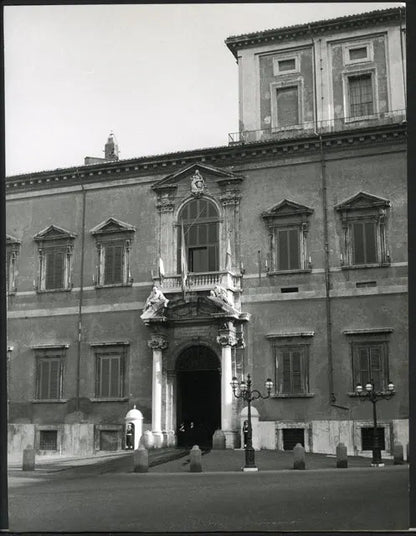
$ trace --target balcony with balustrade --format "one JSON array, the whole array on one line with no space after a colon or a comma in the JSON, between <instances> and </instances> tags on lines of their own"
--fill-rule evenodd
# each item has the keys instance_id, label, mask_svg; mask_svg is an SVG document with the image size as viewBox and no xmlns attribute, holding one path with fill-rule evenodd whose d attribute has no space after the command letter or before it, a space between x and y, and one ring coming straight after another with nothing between
<instances>
[{"instance_id":1,"label":"balcony with balustrade","mask_svg":"<svg viewBox=\"0 0 416 536\"><path fill-rule=\"evenodd\" d=\"M186 291L193 292L210 291L217 285L233 292L241 292L241 281L242 275L226 271L214 271L210 272L188 273L186 280ZM161 277L154 277L153 281L165 294L182 292L183 288L182 283L182 277L180 273L173 275L168 275Z\"/></svg>"},{"instance_id":2,"label":"balcony with balustrade","mask_svg":"<svg viewBox=\"0 0 416 536\"><path fill-rule=\"evenodd\" d=\"M267 141L288 141L321 134L331 134L389 125L406 123L406 110L402 109L392 111L374 114L360 118L354 117L347 117L315 122L312 121L288 127L253 130L247 130L228 134L229 145L239 145Z\"/></svg>"}]
</instances>

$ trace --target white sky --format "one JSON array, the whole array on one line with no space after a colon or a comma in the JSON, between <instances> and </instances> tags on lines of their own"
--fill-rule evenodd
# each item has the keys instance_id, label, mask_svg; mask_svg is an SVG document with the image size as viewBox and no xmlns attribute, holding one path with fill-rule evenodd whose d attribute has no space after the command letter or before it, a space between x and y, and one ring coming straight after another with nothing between
<instances>
[{"instance_id":1,"label":"white sky","mask_svg":"<svg viewBox=\"0 0 416 536\"><path fill-rule=\"evenodd\" d=\"M361 3L307 3L292 4L276 3L256 4L84 5L28 6L5 6L4 11L5 58L6 143L6 175L83 165L85 155L102 157L107 135L113 130L119 145L121 159L228 144L228 133L238 131L238 74L235 59L223 42L230 36L401 5L397 2Z\"/></svg>"}]
</instances>

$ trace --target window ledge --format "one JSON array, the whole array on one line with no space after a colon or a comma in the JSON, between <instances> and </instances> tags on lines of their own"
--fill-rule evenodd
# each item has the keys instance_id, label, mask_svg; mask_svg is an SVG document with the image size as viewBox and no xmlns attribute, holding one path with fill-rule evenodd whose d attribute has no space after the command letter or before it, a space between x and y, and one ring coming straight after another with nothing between
<instances>
[{"instance_id":1,"label":"window ledge","mask_svg":"<svg viewBox=\"0 0 416 536\"><path fill-rule=\"evenodd\" d=\"M306 269L286 270L271 270L267 272L267 276L278 275L294 274L303 273L311 273L313 269Z\"/></svg>"},{"instance_id":2,"label":"window ledge","mask_svg":"<svg viewBox=\"0 0 416 536\"><path fill-rule=\"evenodd\" d=\"M375 119L378 119L379 115L377 114L373 114L369 115L356 117L344 118L345 123L351 123L358 122Z\"/></svg>"},{"instance_id":3,"label":"window ledge","mask_svg":"<svg viewBox=\"0 0 416 536\"><path fill-rule=\"evenodd\" d=\"M315 396L315 394L313 393L307 393L289 394L285 394L281 393L283 394L277 394L271 395L271 398L311 398Z\"/></svg>"},{"instance_id":4,"label":"window ledge","mask_svg":"<svg viewBox=\"0 0 416 536\"><path fill-rule=\"evenodd\" d=\"M119 287L132 287L133 283L133 281L124 283L104 284L96 284L94 285L96 289L108 288Z\"/></svg>"},{"instance_id":5,"label":"window ledge","mask_svg":"<svg viewBox=\"0 0 416 536\"><path fill-rule=\"evenodd\" d=\"M72 291L72 287L68 288L50 289L36 289L36 293L41 294L63 292L70 292Z\"/></svg>"},{"instance_id":6,"label":"window ledge","mask_svg":"<svg viewBox=\"0 0 416 536\"><path fill-rule=\"evenodd\" d=\"M37 404L50 403L64 403L68 402L68 399L34 399L30 402Z\"/></svg>"},{"instance_id":7,"label":"window ledge","mask_svg":"<svg viewBox=\"0 0 416 536\"><path fill-rule=\"evenodd\" d=\"M124 402L129 400L128 397L103 397L101 398L91 398L90 401L93 402Z\"/></svg>"},{"instance_id":8,"label":"window ledge","mask_svg":"<svg viewBox=\"0 0 416 536\"><path fill-rule=\"evenodd\" d=\"M355 270L360 269L379 268L388 267L392 264L388 263L373 263L371 264L351 265L343 265L341 266L341 270Z\"/></svg>"}]
</instances>

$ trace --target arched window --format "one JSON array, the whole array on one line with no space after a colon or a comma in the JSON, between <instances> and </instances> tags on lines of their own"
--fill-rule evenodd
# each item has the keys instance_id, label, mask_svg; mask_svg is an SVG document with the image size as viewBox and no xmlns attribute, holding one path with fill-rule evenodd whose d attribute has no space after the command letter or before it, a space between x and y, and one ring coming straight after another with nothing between
<instances>
[{"instance_id":1,"label":"arched window","mask_svg":"<svg viewBox=\"0 0 416 536\"><path fill-rule=\"evenodd\" d=\"M183 207L179 215L178 222L178 227L177 272L181 273L182 224L183 225L185 241L185 253L188 265L189 272L207 272L219 270L219 216L218 211L213 202L202 198L192 200Z\"/></svg>"}]
</instances>

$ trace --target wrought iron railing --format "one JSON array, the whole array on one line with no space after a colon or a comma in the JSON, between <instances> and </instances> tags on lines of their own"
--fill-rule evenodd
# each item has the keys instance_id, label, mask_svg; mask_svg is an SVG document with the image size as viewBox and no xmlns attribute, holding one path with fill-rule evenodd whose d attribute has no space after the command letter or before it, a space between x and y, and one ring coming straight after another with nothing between
<instances>
[{"instance_id":1,"label":"wrought iron railing","mask_svg":"<svg viewBox=\"0 0 416 536\"><path fill-rule=\"evenodd\" d=\"M315 122L311 121L289 127L254 130L247 130L229 134L229 144L240 144L271 140L287 140L299 138L319 133L332 133L385 125L406 122L406 110L403 109L375 114L361 118L347 117Z\"/></svg>"}]
</instances>

